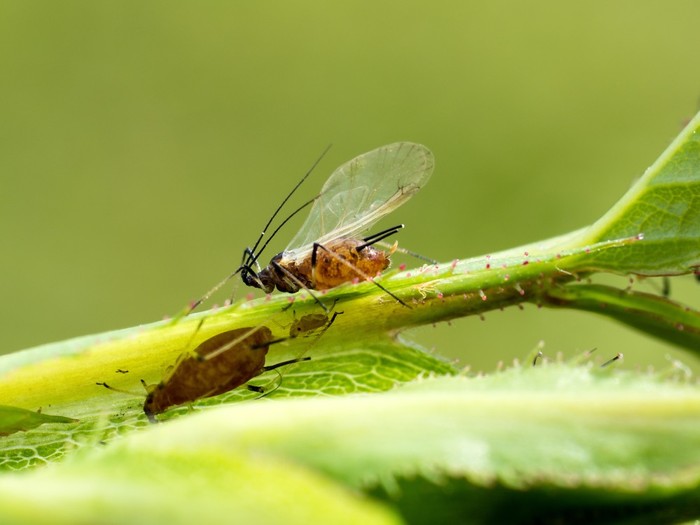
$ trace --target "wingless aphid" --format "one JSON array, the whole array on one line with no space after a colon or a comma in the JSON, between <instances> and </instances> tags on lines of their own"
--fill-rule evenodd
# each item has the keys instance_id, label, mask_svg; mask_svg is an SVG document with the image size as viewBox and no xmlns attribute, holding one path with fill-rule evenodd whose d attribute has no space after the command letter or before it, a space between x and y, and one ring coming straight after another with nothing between
<instances>
[{"instance_id":1,"label":"wingless aphid","mask_svg":"<svg viewBox=\"0 0 700 525\"><path fill-rule=\"evenodd\" d=\"M156 422L155 415L162 413L169 408L222 394L241 386L260 374L290 364L311 359L301 357L266 366L265 361L270 345L287 339L274 339L270 330L264 326L240 328L220 333L203 341L194 350L185 352L181 355L159 383L149 386L142 380L147 393L143 408L145 414L151 422ZM96 384L115 391L135 395L134 393L115 388L102 381ZM249 390L263 393L263 388L251 385L246 385ZM195 332L199 332L200 324Z\"/></svg>"},{"instance_id":2,"label":"wingless aphid","mask_svg":"<svg viewBox=\"0 0 700 525\"><path fill-rule=\"evenodd\" d=\"M355 280L371 280L390 265L389 254L373 245L404 228L401 224L363 238L361 234L383 217L404 203L426 184L434 168L434 157L426 147L416 143L400 142L381 147L361 155L342 165L331 174L318 196L297 209L281 223L266 242L259 248L267 229L286 202L310 173L306 174L278 208L264 229L254 247L245 250L243 264L193 305L192 310L238 273L246 286L257 287L269 293L275 289L293 294L301 289L324 291ZM307 220L285 250L274 257L266 268L260 269L258 259L273 237L285 223L309 204L313 204ZM399 302L405 305L399 298L375 282L381 288Z\"/></svg>"},{"instance_id":3,"label":"wingless aphid","mask_svg":"<svg viewBox=\"0 0 700 525\"><path fill-rule=\"evenodd\" d=\"M144 404L144 412L151 421L155 421L154 416L171 407L222 394L247 383L251 379L267 371L306 359L294 359L267 366L265 360L270 344L274 343L271 331L264 326L235 329L218 334L204 341L193 351L182 354L170 372L158 384L148 387L148 394ZM248 385L249 390L261 392L261 388Z\"/></svg>"},{"instance_id":4,"label":"wingless aphid","mask_svg":"<svg viewBox=\"0 0 700 525\"><path fill-rule=\"evenodd\" d=\"M185 353L180 356L171 370L158 384L146 387L148 393L144 405L144 411L150 421L156 421L154 416L171 407L222 394L241 386L260 374L283 366L311 359L307 357L299 357L271 365L265 367L265 359L271 344L281 342L288 339L273 339L271 331L264 326L235 329L218 334L202 342L194 351ZM290 330L290 339L298 337L303 334L320 338L342 312L336 312L330 317L323 314L309 314L294 322ZM262 393L263 389L256 386L246 385L249 390Z\"/></svg>"}]
</instances>

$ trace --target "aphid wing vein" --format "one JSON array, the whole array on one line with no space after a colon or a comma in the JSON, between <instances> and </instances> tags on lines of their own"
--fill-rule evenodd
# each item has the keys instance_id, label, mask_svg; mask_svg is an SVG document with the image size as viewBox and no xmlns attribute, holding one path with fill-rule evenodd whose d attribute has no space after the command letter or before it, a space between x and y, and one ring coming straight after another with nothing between
<instances>
[{"instance_id":1,"label":"aphid wing vein","mask_svg":"<svg viewBox=\"0 0 700 525\"><path fill-rule=\"evenodd\" d=\"M324 186L319 197L313 205L307 220L285 250L296 255L305 253L315 241L322 244L338 237L351 237L363 231L407 200L426 183L432 173L434 162L432 153L422 145L410 143L396 143L379 148L359 156L335 170Z\"/></svg>"}]
</instances>

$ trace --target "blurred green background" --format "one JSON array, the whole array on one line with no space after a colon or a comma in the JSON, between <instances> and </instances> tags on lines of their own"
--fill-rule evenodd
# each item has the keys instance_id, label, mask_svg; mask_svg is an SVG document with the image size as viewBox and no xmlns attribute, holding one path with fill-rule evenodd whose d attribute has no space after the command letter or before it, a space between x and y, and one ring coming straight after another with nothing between
<instances>
[{"instance_id":1,"label":"blurred green background","mask_svg":"<svg viewBox=\"0 0 700 525\"><path fill-rule=\"evenodd\" d=\"M698 2L595 2L574 5L557 2L308 2L4 2L0 8L0 224L2 239L0 352L157 320L196 298L239 263L242 248L252 243L279 201L329 142L335 145L299 198L311 197L334 167L362 152L400 139L424 143L434 151L438 163L431 183L387 221L408 224L399 237L401 245L443 261L488 253L564 233L590 223L608 209L668 144L697 109L700 92L697 21L700 15ZM561 351L568 357L594 347L606 358L622 350L627 367L667 366L666 355L690 357L603 318L583 313L539 310L527 305L523 311L515 309L414 331L415 338L432 349L483 370L525 355L542 339L548 355ZM699 307L700 289L691 278L673 279L672 296ZM264 259L282 249L295 230L289 229Z\"/></svg>"}]
</instances>

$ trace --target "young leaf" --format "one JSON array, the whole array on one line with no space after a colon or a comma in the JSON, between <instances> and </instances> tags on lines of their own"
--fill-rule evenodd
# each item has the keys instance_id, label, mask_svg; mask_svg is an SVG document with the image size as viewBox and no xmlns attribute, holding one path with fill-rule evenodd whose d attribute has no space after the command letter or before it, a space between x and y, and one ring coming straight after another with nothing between
<instances>
[{"instance_id":1,"label":"young leaf","mask_svg":"<svg viewBox=\"0 0 700 525\"><path fill-rule=\"evenodd\" d=\"M576 240L579 245L643 235L643 241L620 250L600 253L592 262L592 269L606 270L621 274L662 275L675 275L689 273L700 267L700 112L658 159L619 201L601 218Z\"/></svg>"}]
</instances>

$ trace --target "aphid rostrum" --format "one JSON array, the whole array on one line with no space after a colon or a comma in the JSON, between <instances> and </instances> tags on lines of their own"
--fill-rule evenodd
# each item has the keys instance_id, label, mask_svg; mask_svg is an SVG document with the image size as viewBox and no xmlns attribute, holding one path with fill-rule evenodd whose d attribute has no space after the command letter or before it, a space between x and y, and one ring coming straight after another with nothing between
<instances>
[{"instance_id":1,"label":"aphid rostrum","mask_svg":"<svg viewBox=\"0 0 700 525\"><path fill-rule=\"evenodd\" d=\"M322 291L356 280L371 280L390 265L389 254L374 245L403 228L403 223L366 237L359 237L380 219L404 203L426 184L433 171L434 157L424 145L407 142L400 142L381 147L361 155L342 165L333 172L317 196L298 208L277 227L265 244L262 240L271 223L289 198L310 173L305 175L274 213L254 246L245 250L242 264L192 306L192 310L237 274L246 285L259 288L269 293L276 289L283 292L294 293L301 289ZM309 216L284 251L274 256L267 267L260 269L258 261L262 252L284 224L309 204L313 204ZM401 300L379 284L375 283L402 304Z\"/></svg>"}]
</instances>

